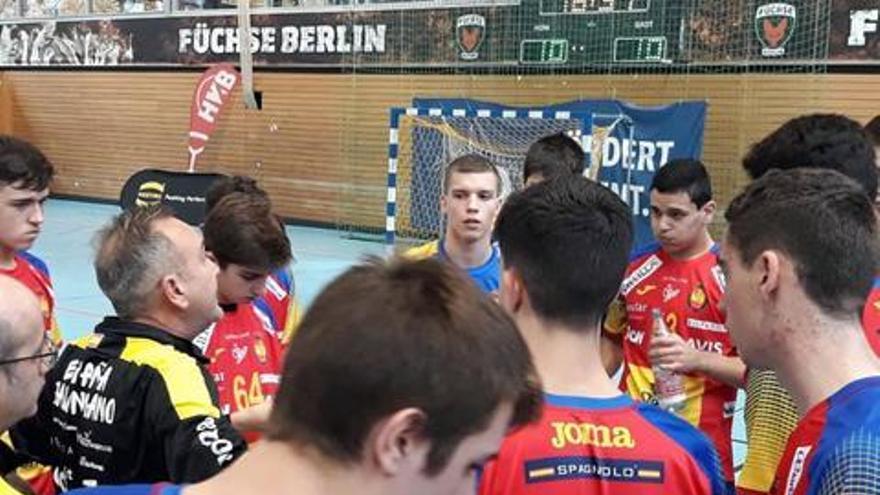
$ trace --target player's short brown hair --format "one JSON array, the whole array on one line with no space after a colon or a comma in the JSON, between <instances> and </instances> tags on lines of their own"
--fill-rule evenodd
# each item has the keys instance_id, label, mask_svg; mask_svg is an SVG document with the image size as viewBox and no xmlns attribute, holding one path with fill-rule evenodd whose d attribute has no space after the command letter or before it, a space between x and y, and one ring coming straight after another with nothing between
<instances>
[{"instance_id":1,"label":"player's short brown hair","mask_svg":"<svg viewBox=\"0 0 880 495\"><path fill-rule=\"evenodd\" d=\"M221 268L225 268L228 264L235 264L264 271L273 271L287 265L292 257L290 243L280 219L273 213L268 197L241 192L232 192L221 198L208 213L203 227L205 247L214 254Z\"/></svg>"},{"instance_id":2,"label":"player's short brown hair","mask_svg":"<svg viewBox=\"0 0 880 495\"><path fill-rule=\"evenodd\" d=\"M486 173L490 172L494 174L496 181L496 195L500 195L502 190L502 180L499 172L496 166L491 163L487 158L477 154L468 154L459 157L449 163L444 172L443 187L444 193L448 193L449 189L450 179L453 173Z\"/></svg>"},{"instance_id":3,"label":"player's short brown hair","mask_svg":"<svg viewBox=\"0 0 880 495\"><path fill-rule=\"evenodd\" d=\"M359 462L367 436L377 422L403 408L419 408L426 417L421 433L432 444L425 470L429 475L440 472L463 439L485 429L501 404L514 405L513 427L537 418L541 402L540 386L528 350L513 321L499 305L480 292L467 277L453 266L432 259L416 261L370 259L352 268L334 281L318 296L303 319L287 353L281 384L274 406L268 434L269 438L315 448L327 457L343 463Z\"/></svg>"}]
</instances>

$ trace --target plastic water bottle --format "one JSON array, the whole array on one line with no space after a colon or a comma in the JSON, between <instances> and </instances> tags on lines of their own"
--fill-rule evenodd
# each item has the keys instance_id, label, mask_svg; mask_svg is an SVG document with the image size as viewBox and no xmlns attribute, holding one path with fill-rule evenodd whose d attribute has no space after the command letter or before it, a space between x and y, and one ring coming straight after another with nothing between
<instances>
[{"instance_id":1,"label":"plastic water bottle","mask_svg":"<svg viewBox=\"0 0 880 495\"><path fill-rule=\"evenodd\" d=\"M665 410L672 412L678 412L683 408L686 398L683 376L677 373L663 368L657 365L652 364L652 370L654 377L654 394L660 407ZM665 336L671 334L667 326L659 309L655 308L652 310L653 328L653 336Z\"/></svg>"}]
</instances>

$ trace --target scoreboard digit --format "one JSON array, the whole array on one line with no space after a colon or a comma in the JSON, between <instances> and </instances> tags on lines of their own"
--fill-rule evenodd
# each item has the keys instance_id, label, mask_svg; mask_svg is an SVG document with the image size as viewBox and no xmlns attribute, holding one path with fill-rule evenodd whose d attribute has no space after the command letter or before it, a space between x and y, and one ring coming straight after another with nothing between
<instances>
[{"instance_id":1,"label":"scoreboard digit","mask_svg":"<svg viewBox=\"0 0 880 495\"><path fill-rule=\"evenodd\" d=\"M568 60L569 44L567 39L531 39L522 41L520 57L521 62L527 64L565 64Z\"/></svg>"},{"instance_id":2,"label":"scoreboard digit","mask_svg":"<svg viewBox=\"0 0 880 495\"><path fill-rule=\"evenodd\" d=\"M614 13L637 12L645 12L649 10L651 0L541 0L541 7L540 11L542 15L579 14L593 14Z\"/></svg>"}]
</instances>

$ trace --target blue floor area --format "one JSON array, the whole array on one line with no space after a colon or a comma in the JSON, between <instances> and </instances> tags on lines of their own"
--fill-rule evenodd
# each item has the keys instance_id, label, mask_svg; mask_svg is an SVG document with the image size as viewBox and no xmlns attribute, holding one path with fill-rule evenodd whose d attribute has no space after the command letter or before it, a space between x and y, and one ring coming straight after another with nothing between
<instances>
[{"instance_id":1,"label":"blue floor area","mask_svg":"<svg viewBox=\"0 0 880 495\"><path fill-rule=\"evenodd\" d=\"M98 287L92 266L93 254L92 240L96 232L121 210L113 205L53 199L46 203L46 219L42 233L32 251L47 262L52 276L55 291L58 323L66 340L87 334L103 316L112 313L111 306ZM291 238L296 260L293 267L299 300L307 307L323 286L364 255L383 255L384 245L376 242L348 239L342 232L316 228L287 226L287 232Z\"/></svg>"},{"instance_id":2,"label":"blue floor area","mask_svg":"<svg viewBox=\"0 0 880 495\"><path fill-rule=\"evenodd\" d=\"M120 209L112 205L53 199L46 203L46 220L43 231L32 251L45 260L49 267L54 284L58 323L66 340L87 334L103 316L112 313L112 307L97 286L92 265L93 255L92 240L95 233ZM287 232L291 238L296 260L293 268L299 300L306 307L326 284L364 255L384 255L384 244L354 239L339 231L307 227L287 227ZM734 461L738 466L745 456L745 432L742 413L744 400L742 392L738 398L737 413L734 419Z\"/></svg>"}]
</instances>

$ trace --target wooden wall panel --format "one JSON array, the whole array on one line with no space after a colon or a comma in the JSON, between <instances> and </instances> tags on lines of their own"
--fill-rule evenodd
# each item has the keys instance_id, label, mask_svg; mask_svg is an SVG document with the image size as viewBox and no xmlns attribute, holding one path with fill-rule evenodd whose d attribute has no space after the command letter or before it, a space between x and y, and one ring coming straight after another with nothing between
<instances>
[{"instance_id":1,"label":"wooden wall panel","mask_svg":"<svg viewBox=\"0 0 880 495\"><path fill-rule=\"evenodd\" d=\"M13 107L12 100L12 95L10 89L10 83L7 82L2 72L0 72L0 134L8 134L13 131L12 124L12 111Z\"/></svg>"},{"instance_id":2,"label":"wooden wall panel","mask_svg":"<svg viewBox=\"0 0 880 495\"><path fill-rule=\"evenodd\" d=\"M880 112L879 75L762 74L686 75L499 75L495 76L257 73L254 86L263 92L263 111L246 111L237 96L230 104L199 163L202 169L257 176L272 195L281 214L299 219L380 228L384 223L384 210L388 107L407 105L413 97L468 97L522 105L544 105L579 98L618 98L644 105L657 105L683 99L703 99L709 102L704 151L722 205L744 180L737 161L751 143L787 119L806 112L839 110L863 122ZM146 165L183 169L187 161L186 144L190 100L198 72L13 72L0 73L14 111L7 113L14 132L37 143L53 160L59 169L56 192L103 198L115 198L125 177Z\"/></svg>"}]
</instances>

